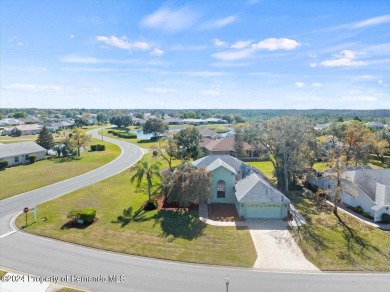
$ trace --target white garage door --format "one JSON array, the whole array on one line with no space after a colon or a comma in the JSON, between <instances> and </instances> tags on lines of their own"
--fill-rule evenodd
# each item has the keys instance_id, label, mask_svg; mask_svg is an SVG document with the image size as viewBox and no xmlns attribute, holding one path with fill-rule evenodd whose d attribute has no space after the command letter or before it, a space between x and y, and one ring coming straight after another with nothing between
<instances>
[{"instance_id":1,"label":"white garage door","mask_svg":"<svg viewBox=\"0 0 390 292\"><path fill-rule=\"evenodd\" d=\"M267 204L269 205L251 204L247 204L246 207L246 218L281 218L281 206L277 205Z\"/></svg>"}]
</instances>

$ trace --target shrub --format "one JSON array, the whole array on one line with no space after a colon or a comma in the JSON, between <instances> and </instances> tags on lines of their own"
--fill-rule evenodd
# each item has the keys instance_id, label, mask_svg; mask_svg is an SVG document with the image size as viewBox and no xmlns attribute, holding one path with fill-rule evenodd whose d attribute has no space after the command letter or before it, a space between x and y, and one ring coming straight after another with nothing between
<instances>
[{"instance_id":1,"label":"shrub","mask_svg":"<svg viewBox=\"0 0 390 292\"><path fill-rule=\"evenodd\" d=\"M158 154L157 150L153 150L152 154L155 158Z\"/></svg>"},{"instance_id":2,"label":"shrub","mask_svg":"<svg viewBox=\"0 0 390 292\"><path fill-rule=\"evenodd\" d=\"M36 162L36 155L31 155L28 157L29 159L30 164L32 164Z\"/></svg>"},{"instance_id":3,"label":"shrub","mask_svg":"<svg viewBox=\"0 0 390 292\"><path fill-rule=\"evenodd\" d=\"M4 170L7 166L8 167L9 164L8 161L0 160L0 170Z\"/></svg>"},{"instance_id":4,"label":"shrub","mask_svg":"<svg viewBox=\"0 0 390 292\"><path fill-rule=\"evenodd\" d=\"M157 209L158 205L158 204L157 200L153 199L146 201L144 206L143 209L146 210L153 210Z\"/></svg>"},{"instance_id":5,"label":"shrub","mask_svg":"<svg viewBox=\"0 0 390 292\"><path fill-rule=\"evenodd\" d=\"M84 222L92 223L93 222L95 217L96 217L96 210L91 208L88 208L80 210L79 219L84 220Z\"/></svg>"},{"instance_id":6,"label":"shrub","mask_svg":"<svg viewBox=\"0 0 390 292\"><path fill-rule=\"evenodd\" d=\"M390 214L383 213L381 216L382 222L385 223L390 224Z\"/></svg>"},{"instance_id":7,"label":"shrub","mask_svg":"<svg viewBox=\"0 0 390 292\"><path fill-rule=\"evenodd\" d=\"M97 144L95 145L91 145L91 151L105 151L105 145Z\"/></svg>"},{"instance_id":8,"label":"shrub","mask_svg":"<svg viewBox=\"0 0 390 292\"><path fill-rule=\"evenodd\" d=\"M356 213L360 214L364 214L365 210L364 212L364 209L359 205L354 208L354 209Z\"/></svg>"},{"instance_id":9,"label":"shrub","mask_svg":"<svg viewBox=\"0 0 390 292\"><path fill-rule=\"evenodd\" d=\"M125 133L121 132L123 133L118 133L118 135L117 136L121 138L130 139L135 139L137 138L137 134L133 132L127 133Z\"/></svg>"},{"instance_id":10,"label":"shrub","mask_svg":"<svg viewBox=\"0 0 390 292\"><path fill-rule=\"evenodd\" d=\"M87 208L83 209L80 209L72 210L67 214L67 218L72 220L75 221L79 220L83 220L84 222L91 223L93 222L95 217L96 217L96 210L91 208Z\"/></svg>"}]
</instances>

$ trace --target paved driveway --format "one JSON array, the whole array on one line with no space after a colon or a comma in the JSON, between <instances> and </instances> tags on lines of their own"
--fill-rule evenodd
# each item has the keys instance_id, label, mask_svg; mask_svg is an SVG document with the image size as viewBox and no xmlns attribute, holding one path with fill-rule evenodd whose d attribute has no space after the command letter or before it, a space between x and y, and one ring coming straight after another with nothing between
<instances>
[{"instance_id":1,"label":"paved driveway","mask_svg":"<svg viewBox=\"0 0 390 292\"><path fill-rule=\"evenodd\" d=\"M287 228L287 223L279 219L247 219L247 224L249 228L252 239L258 255L258 257L254 265L254 268L269 270L319 271L315 266L306 259L291 235Z\"/></svg>"}]
</instances>

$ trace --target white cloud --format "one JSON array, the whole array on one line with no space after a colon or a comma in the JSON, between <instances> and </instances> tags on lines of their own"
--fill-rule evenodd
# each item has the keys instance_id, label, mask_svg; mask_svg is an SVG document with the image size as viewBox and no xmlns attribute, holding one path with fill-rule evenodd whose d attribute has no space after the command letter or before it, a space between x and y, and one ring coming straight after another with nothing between
<instances>
[{"instance_id":1,"label":"white cloud","mask_svg":"<svg viewBox=\"0 0 390 292\"><path fill-rule=\"evenodd\" d=\"M202 28L213 29L221 28L234 22L237 20L237 16L233 15L220 19L214 20L206 23L202 25Z\"/></svg>"},{"instance_id":2,"label":"white cloud","mask_svg":"<svg viewBox=\"0 0 390 292\"><path fill-rule=\"evenodd\" d=\"M216 38L217 39L213 39L212 41L214 45L220 47L224 47L228 46L228 43L224 41L222 41Z\"/></svg>"},{"instance_id":3,"label":"white cloud","mask_svg":"<svg viewBox=\"0 0 390 292\"><path fill-rule=\"evenodd\" d=\"M250 48L246 48L248 49L239 50L218 52L213 54L212 56L215 58L225 61L232 61L239 60L247 58L251 56L255 53L255 50Z\"/></svg>"},{"instance_id":4,"label":"white cloud","mask_svg":"<svg viewBox=\"0 0 390 292\"><path fill-rule=\"evenodd\" d=\"M313 85L311 86L318 88L323 87L323 84L321 83L316 82L311 84Z\"/></svg>"},{"instance_id":5,"label":"white cloud","mask_svg":"<svg viewBox=\"0 0 390 292\"><path fill-rule=\"evenodd\" d=\"M342 67L359 66L366 65L366 63L362 61L353 60L356 58L356 52L348 50L343 50L332 59L330 60L325 60L320 63L322 66L327 67Z\"/></svg>"},{"instance_id":6,"label":"white cloud","mask_svg":"<svg viewBox=\"0 0 390 292\"><path fill-rule=\"evenodd\" d=\"M71 39L75 38L75 37L72 33L70 36Z\"/></svg>"},{"instance_id":7,"label":"white cloud","mask_svg":"<svg viewBox=\"0 0 390 292\"><path fill-rule=\"evenodd\" d=\"M162 56L165 52L162 50L158 48L156 48L149 54L156 56Z\"/></svg>"},{"instance_id":8,"label":"white cloud","mask_svg":"<svg viewBox=\"0 0 390 292\"><path fill-rule=\"evenodd\" d=\"M32 92L51 91L57 91L61 89L59 86L53 85L40 85L36 84L20 83L16 83L14 84L10 84L3 87L4 89L9 90L27 91Z\"/></svg>"},{"instance_id":9,"label":"white cloud","mask_svg":"<svg viewBox=\"0 0 390 292\"><path fill-rule=\"evenodd\" d=\"M145 92L155 94L165 94L175 92L175 90L170 88L145 88Z\"/></svg>"},{"instance_id":10,"label":"white cloud","mask_svg":"<svg viewBox=\"0 0 390 292\"><path fill-rule=\"evenodd\" d=\"M306 85L302 82L295 82L295 84L296 86L301 88L305 86Z\"/></svg>"},{"instance_id":11,"label":"white cloud","mask_svg":"<svg viewBox=\"0 0 390 292\"><path fill-rule=\"evenodd\" d=\"M251 41L247 40L249 41L239 41L235 42L233 45L229 46L234 49L243 49L249 47L251 45Z\"/></svg>"},{"instance_id":12,"label":"white cloud","mask_svg":"<svg viewBox=\"0 0 390 292\"><path fill-rule=\"evenodd\" d=\"M159 9L153 13L144 17L141 22L141 25L145 27L152 28L172 33L182 31L192 26L196 21L198 17L197 13L193 10L187 7L176 9L172 9L163 7Z\"/></svg>"},{"instance_id":13,"label":"white cloud","mask_svg":"<svg viewBox=\"0 0 390 292\"><path fill-rule=\"evenodd\" d=\"M126 38L128 37L123 37L109 36L111 37L103 36L98 36L96 37L97 41L102 42L110 46L111 46L122 49L131 51L134 50L144 50L142 51L150 50L150 46L147 42L143 41L131 42Z\"/></svg>"},{"instance_id":14,"label":"white cloud","mask_svg":"<svg viewBox=\"0 0 390 292\"><path fill-rule=\"evenodd\" d=\"M313 68L317 67L317 63L313 63L315 62L311 63L308 65L312 68Z\"/></svg>"},{"instance_id":15,"label":"white cloud","mask_svg":"<svg viewBox=\"0 0 390 292\"><path fill-rule=\"evenodd\" d=\"M369 26L373 26L382 24L390 22L390 14L388 14L386 15L380 16L364 20L353 25L352 28L363 28Z\"/></svg>"},{"instance_id":16,"label":"white cloud","mask_svg":"<svg viewBox=\"0 0 390 292\"><path fill-rule=\"evenodd\" d=\"M252 48L257 49L264 49L272 51L277 50L291 50L296 48L300 46L300 43L294 40L286 38L269 38L264 40L263 40L256 44L252 44Z\"/></svg>"}]
</instances>

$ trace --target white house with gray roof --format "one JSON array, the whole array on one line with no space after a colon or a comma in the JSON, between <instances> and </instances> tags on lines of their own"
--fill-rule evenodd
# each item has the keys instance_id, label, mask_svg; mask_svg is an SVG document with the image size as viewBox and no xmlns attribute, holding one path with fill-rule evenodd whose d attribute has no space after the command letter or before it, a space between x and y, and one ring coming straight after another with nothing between
<instances>
[{"instance_id":1,"label":"white house with gray roof","mask_svg":"<svg viewBox=\"0 0 390 292\"><path fill-rule=\"evenodd\" d=\"M374 222L381 221L382 213L390 214L390 168L384 169L373 169L368 166L358 166L356 167L349 167L345 168L342 176L344 180L344 187L341 194L344 203L353 207L360 206L373 217ZM335 181L332 176L332 170L328 170L321 176L316 179L311 179L310 182L323 189L328 189L333 190L335 187Z\"/></svg>"},{"instance_id":2,"label":"white house with gray roof","mask_svg":"<svg viewBox=\"0 0 390 292\"><path fill-rule=\"evenodd\" d=\"M7 161L9 166L13 166L23 164L29 163L29 156L36 155L36 160L40 160L44 159L47 150L34 142L29 141L27 142L14 143L8 144L4 144L0 145L0 160Z\"/></svg>"},{"instance_id":3,"label":"white house with gray roof","mask_svg":"<svg viewBox=\"0 0 390 292\"><path fill-rule=\"evenodd\" d=\"M227 203L234 204L239 216L245 218L283 218L287 216L290 206L290 200L282 193L273 186L262 173L241 161L229 155L210 155L192 162L198 168L204 168L212 173L212 182L210 203Z\"/></svg>"}]
</instances>

